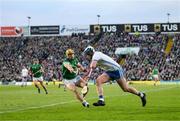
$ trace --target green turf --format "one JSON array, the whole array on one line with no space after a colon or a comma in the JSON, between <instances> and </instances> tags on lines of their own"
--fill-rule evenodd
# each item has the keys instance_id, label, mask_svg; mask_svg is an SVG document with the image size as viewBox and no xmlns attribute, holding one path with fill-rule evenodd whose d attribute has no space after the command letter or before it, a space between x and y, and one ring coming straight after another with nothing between
<instances>
[{"instance_id":1,"label":"green turf","mask_svg":"<svg viewBox=\"0 0 180 121\"><path fill-rule=\"evenodd\" d=\"M13 86L0 86L0 121L12 120L17 121L47 121L54 120L52 121L65 120L74 120L78 121L87 120L104 120L108 121L117 120L134 120L138 121L143 120L151 120L155 121L163 120L161 121L174 120L180 120L180 85L163 85L155 86L138 84L140 85L132 85L138 89L145 91L147 95L147 106L142 108L140 98L131 94L126 93L121 90L115 83L114 85L104 85L104 90L105 96L106 106L102 107L96 107L92 106L93 102L97 101L97 96L95 86L90 86L90 92L87 96L87 101L91 104L89 109L84 107L78 102L70 91L63 92L63 88L58 88L52 85L48 86L49 93L47 96L42 89L40 94L38 94L36 89L32 86L25 87Z\"/></svg>"}]
</instances>

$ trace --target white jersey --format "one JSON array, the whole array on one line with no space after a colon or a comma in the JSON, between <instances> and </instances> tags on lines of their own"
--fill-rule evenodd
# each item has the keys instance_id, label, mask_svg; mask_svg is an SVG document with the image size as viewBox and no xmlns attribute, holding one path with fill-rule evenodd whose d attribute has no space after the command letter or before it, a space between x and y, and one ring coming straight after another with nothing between
<instances>
[{"instance_id":1,"label":"white jersey","mask_svg":"<svg viewBox=\"0 0 180 121\"><path fill-rule=\"evenodd\" d=\"M92 61L97 61L97 66L104 70L111 71L122 69L122 67L115 61L110 57L106 55L101 52L96 51L93 56L92 59Z\"/></svg>"},{"instance_id":2,"label":"white jersey","mask_svg":"<svg viewBox=\"0 0 180 121\"><path fill-rule=\"evenodd\" d=\"M23 68L21 74L22 77L27 77L28 75L28 70L25 68Z\"/></svg>"}]
</instances>

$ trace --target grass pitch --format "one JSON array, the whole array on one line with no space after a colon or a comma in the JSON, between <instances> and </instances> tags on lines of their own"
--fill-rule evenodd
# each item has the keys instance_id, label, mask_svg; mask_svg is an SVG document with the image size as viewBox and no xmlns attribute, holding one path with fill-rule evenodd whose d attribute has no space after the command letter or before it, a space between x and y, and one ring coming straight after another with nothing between
<instances>
[{"instance_id":1,"label":"grass pitch","mask_svg":"<svg viewBox=\"0 0 180 121\"><path fill-rule=\"evenodd\" d=\"M106 106L102 107L95 107L91 104L97 101L98 97L96 93L95 86L90 86L90 91L85 99L90 103L90 107L88 108L83 107L75 98L71 91L63 91L63 88L59 88L53 85L49 85L47 86L49 93L47 96L42 88L41 90L41 94L37 94L37 89L33 86L24 87L14 86L0 86L0 121L45 121L74 120L78 121L91 120L97 120L101 121L104 120L108 121L123 120L129 121L132 120L137 121L148 120L159 121L180 120L180 85L160 85L156 86L139 84L135 84L131 85L140 90L146 92L147 98L147 106L142 108L140 98L131 94L122 91L116 83L112 85L104 85L104 91Z\"/></svg>"}]
</instances>

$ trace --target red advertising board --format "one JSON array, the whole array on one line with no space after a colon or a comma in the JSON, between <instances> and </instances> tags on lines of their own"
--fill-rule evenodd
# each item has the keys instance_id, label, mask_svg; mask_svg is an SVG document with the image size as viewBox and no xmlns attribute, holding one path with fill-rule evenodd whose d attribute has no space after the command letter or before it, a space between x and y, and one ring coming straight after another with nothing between
<instances>
[{"instance_id":1,"label":"red advertising board","mask_svg":"<svg viewBox=\"0 0 180 121\"><path fill-rule=\"evenodd\" d=\"M11 26L9 27L1 27L0 29L1 33L0 31L1 34L0 35L3 36L18 36L22 35L23 31L22 27L15 27Z\"/></svg>"}]
</instances>

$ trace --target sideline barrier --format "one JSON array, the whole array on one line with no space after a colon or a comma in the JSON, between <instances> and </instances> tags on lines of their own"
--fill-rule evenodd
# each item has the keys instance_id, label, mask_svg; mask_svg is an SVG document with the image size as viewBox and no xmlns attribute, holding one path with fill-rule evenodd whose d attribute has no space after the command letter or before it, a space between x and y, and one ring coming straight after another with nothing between
<instances>
[{"instance_id":1,"label":"sideline barrier","mask_svg":"<svg viewBox=\"0 0 180 121\"><path fill-rule=\"evenodd\" d=\"M58 84L63 85L65 84L61 81L55 81L55 86L56 85L60 85ZM53 81L51 81L47 83L49 84L47 85L54 85L54 82ZM46 81L44 79L43 83L46 84ZM34 85L33 81L32 84L33 85Z\"/></svg>"},{"instance_id":2,"label":"sideline barrier","mask_svg":"<svg viewBox=\"0 0 180 121\"><path fill-rule=\"evenodd\" d=\"M22 85L22 82L15 82L15 85L19 85L18 86ZM27 82L27 86L30 85L32 85L32 82Z\"/></svg>"},{"instance_id":3,"label":"sideline barrier","mask_svg":"<svg viewBox=\"0 0 180 121\"><path fill-rule=\"evenodd\" d=\"M129 84L141 84L154 85L155 81L128 81ZM158 80L157 85L166 84L180 84L180 80L175 80L171 81L167 80L169 81L160 80L162 81L159 81Z\"/></svg>"},{"instance_id":4,"label":"sideline barrier","mask_svg":"<svg viewBox=\"0 0 180 121\"><path fill-rule=\"evenodd\" d=\"M161 79L160 84L180 84L180 80L169 80L171 81L167 80L169 81L162 80Z\"/></svg>"},{"instance_id":5,"label":"sideline barrier","mask_svg":"<svg viewBox=\"0 0 180 121\"><path fill-rule=\"evenodd\" d=\"M141 84L154 85L155 81L128 81L129 84ZM157 84L158 85L161 83L158 81Z\"/></svg>"}]
</instances>

